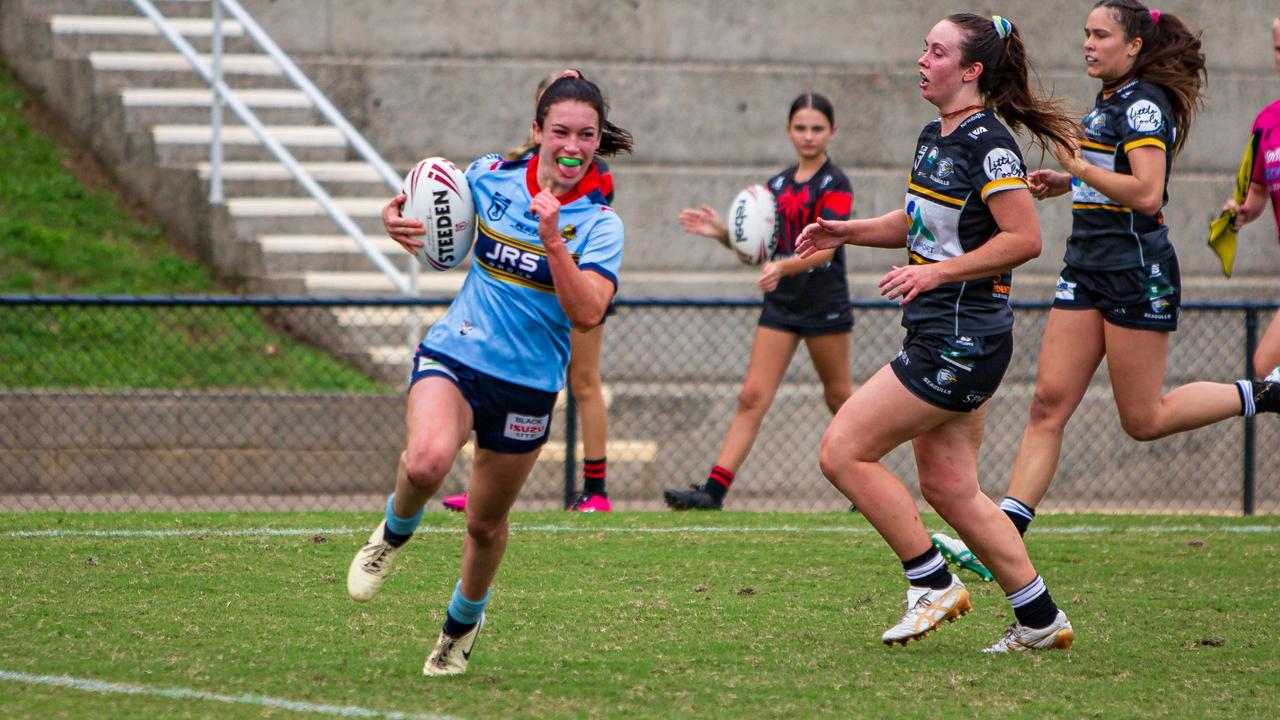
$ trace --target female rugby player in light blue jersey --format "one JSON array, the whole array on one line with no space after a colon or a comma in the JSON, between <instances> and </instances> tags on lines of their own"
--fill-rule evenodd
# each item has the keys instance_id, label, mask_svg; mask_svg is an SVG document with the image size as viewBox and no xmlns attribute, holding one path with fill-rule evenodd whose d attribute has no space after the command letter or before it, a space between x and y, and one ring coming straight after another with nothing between
<instances>
[{"instance_id":1,"label":"female rugby player in light blue jersey","mask_svg":"<svg viewBox=\"0 0 1280 720\"><path fill-rule=\"evenodd\" d=\"M1064 613L1056 607L1012 523L980 489L976 470L988 399L996 392L1012 354L1011 269L1039 255L1041 235L1018 144L996 114L1015 128L1025 126L1044 144L1070 144L1073 124L1054 103L1037 97L1028 86L1028 63L1021 36L1008 20L965 13L948 16L929 31L919 63L921 95L938 109L940 117L926 125L917 142L904 208L871 220L819 221L805 228L797 242L801 257L846 243L908 250L908 264L891 270L879 283L883 296L900 302L907 334L900 354L859 388L841 408L822 439L820 465L825 475L872 523L901 561L909 584L905 615L881 637L889 646L918 639L970 610L970 595L931 543L910 491L880 461L899 444L912 442L923 497L969 544L993 572L1013 608L1016 620L988 652L1070 647L1074 632Z\"/></svg>"},{"instance_id":2,"label":"female rugby player in light blue jersey","mask_svg":"<svg viewBox=\"0 0 1280 720\"><path fill-rule=\"evenodd\" d=\"M580 416L583 451L583 488L570 505L569 510L577 512L609 512L613 509L607 491L607 458L608 414L600 372L604 325L604 321L589 329L573 328L570 333L571 357L568 373L568 381ZM597 159L596 164L602 192L610 205L614 203L614 187L612 175L604 161ZM512 161L528 159L539 150L531 131L528 140L505 154L505 159ZM534 107L549 84L561 76L581 76L577 70L567 69L542 79L535 90ZM467 496L465 492L443 497L441 502L446 509L461 512L465 510ZM606 316L615 313L612 304Z\"/></svg>"},{"instance_id":3,"label":"female rugby player in light blue jersey","mask_svg":"<svg viewBox=\"0 0 1280 720\"><path fill-rule=\"evenodd\" d=\"M581 77L563 76L549 86L538 101L532 126L540 151L527 159L507 161L494 154L475 161L465 173L475 201L478 230L472 264L463 286L444 317L432 326L415 355L408 399L406 442L384 518L350 564L347 590L354 601L368 601L378 593L396 557L420 522L426 501L438 491L470 431L476 432L476 448L466 507L467 523L460 579L448 604L443 630L423 669L426 676L463 674L483 622L490 589L508 542L508 514L546 439L556 395L563 386L570 353L569 328L592 328L600 323L615 292L623 247L623 223L606 203L594 157L631 151L631 135L607 121L606 104L597 85ZM410 253L422 245L423 224L400 216L401 194L386 205L382 217L388 233Z\"/></svg>"}]
</instances>

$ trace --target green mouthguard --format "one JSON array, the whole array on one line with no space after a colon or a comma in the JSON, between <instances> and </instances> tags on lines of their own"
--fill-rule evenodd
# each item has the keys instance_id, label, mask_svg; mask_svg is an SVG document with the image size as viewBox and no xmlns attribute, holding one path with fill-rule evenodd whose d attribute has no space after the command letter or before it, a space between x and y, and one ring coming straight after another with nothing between
<instances>
[{"instance_id":1,"label":"green mouthguard","mask_svg":"<svg viewBox=\"0 0 1280 720\"><path fill-rule=\"evenodd\" d=\"M562 157L557 159L558 164L568 167L576 167L581 165L583 161L580 159Z\"/></svg>"}]
</instances>

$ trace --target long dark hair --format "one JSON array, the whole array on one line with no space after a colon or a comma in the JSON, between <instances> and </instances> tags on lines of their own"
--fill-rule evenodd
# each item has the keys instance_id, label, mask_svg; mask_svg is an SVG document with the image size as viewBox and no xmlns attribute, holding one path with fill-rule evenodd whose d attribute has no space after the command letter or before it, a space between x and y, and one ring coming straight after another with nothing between
<instances>
[{"instance_id":1,"label":"long dark hair","mask_svg":"<svg viewBox=\"0 0 1280 720\"><path fill-rule=\"evenodd\" d=\"M1166 90L1173 109L1175 133L1173 151L1176 155L1184 144L1192 122L1203 104L1202 88L1207 81L1205 57L1201 49L1201 32L1193 33L1182 20L1172 14L1151 10L1136 0L1098 0L1094 7L1106 7L1123 30L1125 42L1141 37L1142 46L1126 79L1137 78L1159 85Z\"/></svg>"},{"instance_id":2,"label":"long dark hair","mask_svg":"<svg viewBox=\"0 0 1280 720\"><path fill-rule=\"evenodd\" d=\"M788 123L800 109L812 109L816 110L825 116L831 126L835 127L833 106L829 99L820 94L809 92L798 96L790 106L788 117Z\"/></svg>"},{"instance_id":3,"label":"long dark hair","mask_svg":"<svg viewBox=\"0 0 1280 720\"><path fill-rule=\"evenodd\" d=\"M596 154L607 157L622 153L631 153L634 141L628 131L612 124L607 118L607 104L599 87L584 77L562 76L551 83L541 95L536 106L535 119L539 127L542 127L550 107L557 103L570 100L584 102L595 109L599 117L601 138Z\"/></svg>"},{"instance_id":4,"label":"long dark hair","mask_svg":"<svg viewBox=\"0 0 1280 720\"><path fill-rule=\"evenodd\" d=\"M1080 125L1063 111L1061 99L1042 97L1033 92L1029 83L1030 62L1021 36L1016 27L1006 19L994 19L970 13L948 15L947 20L961 29L964 38L961 43L961 66L968 66L980 61L984 66L978 81L978 89L985 102L993 108L1014 131L1024 126L1046 147L1051 142L1068 148ZM1004 23L1004 38L996 23Z\"/></svg>"}]
</instances>

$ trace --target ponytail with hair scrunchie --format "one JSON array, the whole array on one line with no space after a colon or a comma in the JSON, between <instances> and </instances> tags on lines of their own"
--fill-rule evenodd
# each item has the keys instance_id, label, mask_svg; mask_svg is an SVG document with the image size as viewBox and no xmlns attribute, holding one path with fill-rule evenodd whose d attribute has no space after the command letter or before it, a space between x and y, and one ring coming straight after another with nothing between
<instances>
[{"instance_id":1,"label":"ponytail with hair scrunchie","mask_svg":"<svg viewBox=\"0 0 1280 720\"><path fill-rule=\"evenodd\" d=\"M1012 25L1009 20L999 15L992 15L992 21L993 25L998 35L1002 40L1008 38L1012 32Z\"/></svg>"},{"instance_id":2,"label":"ponytail with hair scrunchie","mask_svg":"<svg viewBox=\"0 0 1280 720\"><path fill-rule=\"evenodd\" d=\"M1158 25L1161 13L1159 9L1152 8L1148 10L1154 25Z\"/></svg>"}]
</instances>

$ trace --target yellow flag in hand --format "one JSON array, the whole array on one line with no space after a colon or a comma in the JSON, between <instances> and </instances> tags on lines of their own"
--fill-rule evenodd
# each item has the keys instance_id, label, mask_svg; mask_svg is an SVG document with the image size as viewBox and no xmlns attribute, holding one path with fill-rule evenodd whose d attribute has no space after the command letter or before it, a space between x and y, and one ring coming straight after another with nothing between
<instances>
[{"instance_id":1,"label":"yellow flag in hand","mask_svg":"<svg viewBox=\"0 0 1280 720\"><path fill-rule=\"evenodd\" d=\"M1231 276L1237 249L1238 233L1235 227L1236 212L1225 209L1217 218L1210 220L1208 245L1221 261L1223 273L1227 278ZM1237 206L1244 203L1251 181L1255 156L1260 140L1259 134L1254 133L1243 154L1238 171L1233 196Z\"/></svg>"}]
</instances>

